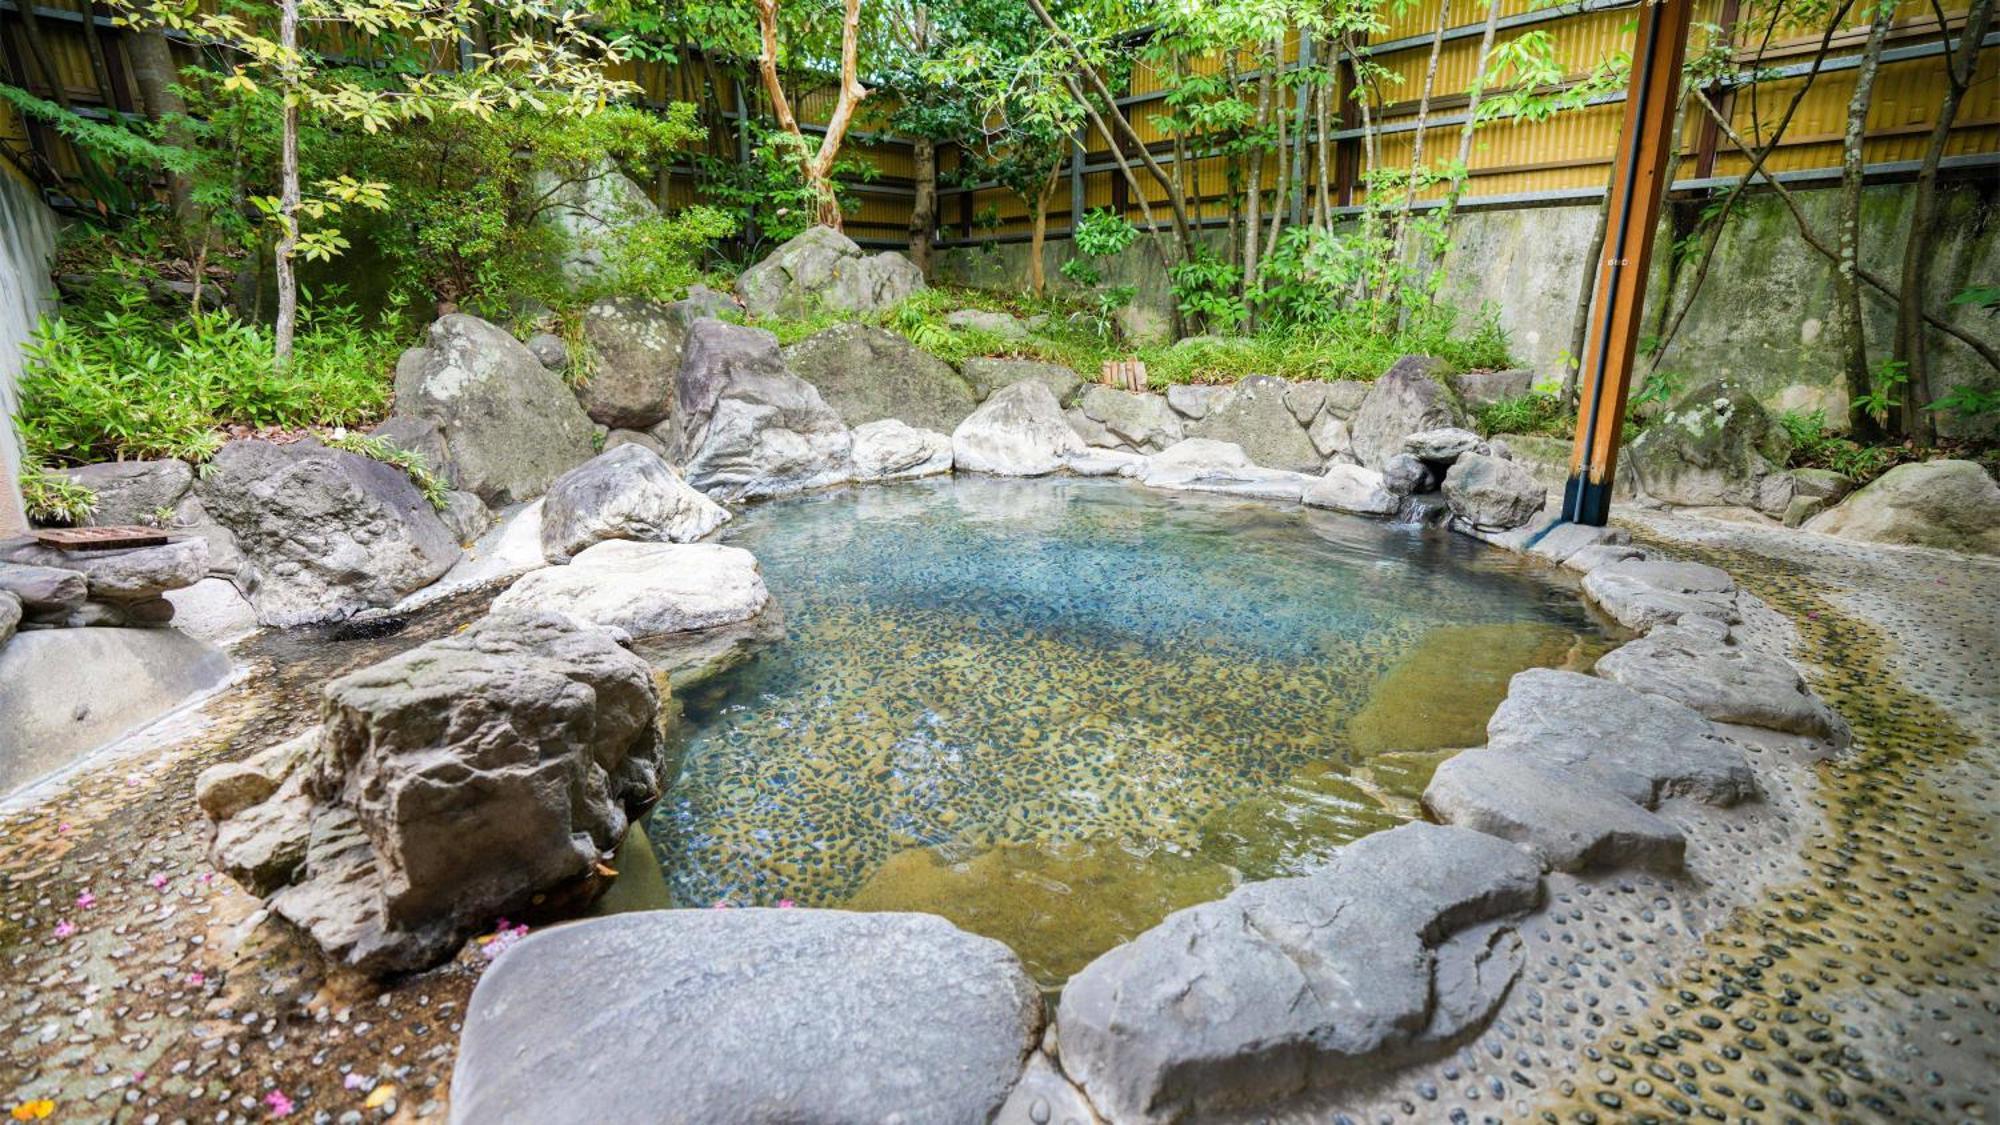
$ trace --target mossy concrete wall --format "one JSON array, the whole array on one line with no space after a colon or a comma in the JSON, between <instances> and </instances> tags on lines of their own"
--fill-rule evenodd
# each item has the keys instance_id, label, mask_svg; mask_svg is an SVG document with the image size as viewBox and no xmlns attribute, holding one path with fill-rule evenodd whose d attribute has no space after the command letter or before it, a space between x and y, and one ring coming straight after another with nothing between
<instances>
[{"instance_id":1,"label":"mossy concrete wall","mask_svg":"<svg viewBox=\"0 0 2000 1125\"><path fill-rule=\"evenodd\" d=\"M1697 256L1680 259L1669 251L1674 241L1693 229L1705 200L1672 204L1664 217L1646 315L1649 336L1664 336L1667 323L1695 292L1694 302L1661 357L1661 370L1682 375L1688 389L1717 377L1735 378L1772 409L1823 409L1836 424L1846 416L1832 316L1834 272L1826 260L1802 241L1781 199L1757 192L1738 205L1697 293L1694 279ZM1468 314L1487 307L1507 331L1517 360L1553 378L1570 346L1579 283L1596 217L1596 204L1468 211L1459 216L1444 292ZM2000 179L1951 181L1941 188L1941 229L1934 244L1930 310L2000 347L2000 318L1948 300L1974 282L2000 284ZM1892 280L1899 278L1913 192L1907 183L1872 186L1864 194L1861 246L1864 266ZM935 281L1015 291L1025 285L1027 245L1015 244L945 249L936 258ZM1171 296L1157 254L1141 240L1103 269L1108 283L1136 285L1141 319L1164 325ZM2000 378L1966 346L1933 331L1934 392L1965 384L1991 386ZM1817 235L1833 239L1837 192L1818 189L1795 192ZM1866 302L1871 353L1887 355L1896 313L1887 301L1871 295ZM1056 271L1074 253L1068 240L1050 240L1044 254L1051 285L1068 285Z\"/></svg>"},{"instance_id":2,"label":"mossy concrete wall","mask_svg":"<svg viewBox=\"0 0 2000 1125\"><path fill-rule=\"evenodd\" d=\"M1648 307L1649 332L1663 336L1672 315L1664 298L1671 292L1673 310L1687 306L1687 317L1659 357L1661 370L1689 374L1689 387L1713 377L1730 376L1771 408L1824 409L1830 420L1844 419L1847 403L1840 372L1838 333L1834 329L1835 274L1827 260L1800 240L1794 220L1778 197L1759 193L1725 228L1708 275L1690 306L1699 256L1678 264L1665 254L1657 264ZM1974 283L2000 284L2000 179L1955 182L1940 190L1940 227L1933 244L1927 310L1989 344L2000 345L2000 318L1969 305L1951 305L1951 298ZM1866 188L1861 211L1860 264L1894 285L1899 284L1914 192L1906 184ZM1994 386L2000 375L1962 343L1933 330L1928 337L1934 395L1958 386ZM1896 309L1879 291L1864 295L1865 330L1871 356L1888 356L1894 340ZM1813 231L1830 246L1837 236L1838 192L1819 190L1796 195ZM1692 229L1694 204L1682 204L1670 218ZM1938 419L1945 433L1958 432L1959 422L1947 415Z\"/></svg>"},{"instance_id":3,"label":"mossy concrete wall","mask_svg":"<svg viewBox=\"0 0 2000 1125\"><path fill-rule=\"evenodd\" d=\"M4 160L0 158L0 535L17 531L25 526L18 485L21 452L12 421L18 406L15 387L23 362L23 348L41 315L54 309L56 297L50 277L49 260L55 248L58 221L54 213L43 203L37 191Z\"/></svg>"}]
</instances>

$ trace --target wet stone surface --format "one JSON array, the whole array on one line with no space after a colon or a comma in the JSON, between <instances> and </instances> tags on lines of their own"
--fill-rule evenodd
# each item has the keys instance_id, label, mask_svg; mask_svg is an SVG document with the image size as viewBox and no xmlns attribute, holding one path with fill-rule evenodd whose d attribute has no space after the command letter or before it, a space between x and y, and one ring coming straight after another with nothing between
<instances>
[{"instance_id":1,"label":"wet stone surface","mask_svg":"<svg viewBox=\"0 0 2000 1125\"><path fill-rule=\"evenodd\" d=\"M1550 906L1521 926L1529 967L1487 1032L1445 1060L1256 1119L1277 1122L1530 1121L1594 1123L1703 1120L1761 1122L1964 1121L1990 1119L2000 1098L2000 916L1995 914L2000 858L1989 824L2000 795L2000 692L2000 610L1990 598L2000 565L1929 552L1887 551L1683 517L1643 517L1630 525L1643 545L1726 569L1771 608L1750 614L1738 636L1799 661L1812 687L1855 726L1855 749L1840 761L1813 764L1780 736L1751 756L1767 789L1764 808L1662 811L1689 833L1688 879L1652 876L1548 877Z\"/></svg>"},{"instance_id":2,"label":"wet stone surface","mask_svg":"<svg viewBox=\"0 0 2000 1125\"><path fill-rule=\"evenodd\" d=\"M747 509L722 540L755 552L788 623L788 639L732 678L725 693L686 698L691 736L681 777L650 825L678 905L800 905L937 911L968 929L1010 943L1046 986L1181 906L1216 898L1237 882L1303 872L1338 844L1411 818L1427 769L1406 755L1476 742L1511 673L1533 665L1585 664L1609 642L1559 574L1451 536L1426 536L1350 517L1151 492L1120 482L963 479L834 492Z\"/></svg>"},{"instance_id":3,"label":"wet stone surface","mask_svg":"<svg viewBox=\"0 0 2000 1125\"><path fill-rule=\"evenodd\" d=\"M249 676L196 713L181 717L69 779L16 795L0 808L0 1107L48 1098L59 1121L266 1120L283 1098L301 1119L442 1119L461 1009L476 980L476 964L457 964L386 986L326 971L302 943L261 915L260 903L212 868L207 855L210 825L194 803L194 777L212 763L240 759L290 737L316 721L318 688L331 677L453 631L482 613L491 591L446 602L406 629L349 627L260 634L235 650Z\"/></svg>"}]
</instances>

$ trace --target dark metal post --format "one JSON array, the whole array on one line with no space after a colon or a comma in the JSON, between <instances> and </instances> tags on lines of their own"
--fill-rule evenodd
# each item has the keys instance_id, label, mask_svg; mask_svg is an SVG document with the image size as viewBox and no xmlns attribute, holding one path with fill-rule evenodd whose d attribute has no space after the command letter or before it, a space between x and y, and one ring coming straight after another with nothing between
<instances>
[{"instance_id":1,"label":"dark metal post","mask_svg":"<svg viewBox=\"0 0 2000 1125\"><path fill-rule=\"evenodd\" d=\"M1652 251L1668 177L1692 0L1655 0L1642 8L1609 202L1610 231L1598 269L1596 297L1585 352L1577 428L1562 518L1598 527L1607 523L1625 406L1635 360Z\"/></svg>"}]
</instances>

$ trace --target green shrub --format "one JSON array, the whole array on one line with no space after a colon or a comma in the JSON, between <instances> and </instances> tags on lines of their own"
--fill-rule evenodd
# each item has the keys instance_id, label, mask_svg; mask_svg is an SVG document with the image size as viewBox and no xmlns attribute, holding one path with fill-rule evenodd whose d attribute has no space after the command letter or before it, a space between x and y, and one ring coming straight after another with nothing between
<instances>
[{"instance_id":1,"label":"green shrub","mask_svg":"<svg viewBox=\"0 0 2000 1125\"><path fill-rule=\"evenodd\" d=\"M141 296L127 293L113 307L43 321L25 350L26 364L19 386L18 428L31 457L58 463L165 457L202 461L221 445L220 427L235 423L257 428L349 425L379 417L388 401L397 342L388 331L363 327L346 306L322 305L304 312L293 358L281 371L275 366L271 331L218 312L166 315Z\"/></svg>"},{"instance_id":2,"label":"green shrub","mask_svg":"<svg viewBox=\"0 0 2000 1125\"><path fill-rule=\"evenodd\" d=\"M26 512L29 519L39 524L75 525L86 519L96 508L98 498L92 490L31 462L24 467L19 482Z\"/></svg>"},{"instance_id":3,"label":"green shrub","mask_svg":"<svg viewBox=\"0 0 2000 1125\"><path fill-rule=\"evenodd\" d=\"M1793 410L1781 413L1776 420L1792 441L1788 467L1829 469L1853 479L1858 485L1872 480L1897 464L1913 458L1912 452L1904 446L1884 445L1865 445L1828 430L1824 410L1804 411Z\"/></svg>"},{"instance_id":4,"label":"green shrub","mask_svg":"<svg viewBox=\"0 0 2000 1125\"><path fill-rule=\"evenodd\" d=\"M441 511L447 507L449 488L445 481L439 477L421 454L394 446L385 439L343 429L336 430L319 438L324 445L369 457L403 470L411 479L434 509Z\"/></svg>"},{"instance_id":5,"label":"green shrub","mask_svg":"<svg viewBox=\"0 0 2000 1125\"><path fill-rule=\"evenodd\" d=\"M675 301L703 277L703 260L714 244L736 233L736 219L718 208L696 205L671 215L646 220L622 230L610 256L610 279L604 291L623 296L637 296L660 302Z\"/></svg>"},{"instance_id":6,"label":"green shrub","mask_svg":"<svg viewBox=\"0 0 2000 1125\"><path fill-rule=\"evenodd\" d=\"M1498 401L1478 410L1476 423L1481 433L1489 435L1500 433L1539 434L1564 437L1574 434L1576 415L1566 408L1560 394L1531 391L1527 394Z\"/></svg>"}]
</instances>

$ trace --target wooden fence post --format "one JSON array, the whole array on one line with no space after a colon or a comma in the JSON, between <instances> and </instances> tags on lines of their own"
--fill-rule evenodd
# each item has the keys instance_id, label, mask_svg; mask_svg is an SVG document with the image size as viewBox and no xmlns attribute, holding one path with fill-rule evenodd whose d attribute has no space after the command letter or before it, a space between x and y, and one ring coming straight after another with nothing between
<instances>
[{"instance_id":1,"label":"wooden fence post","mask_svg":"<svg viewBox=\"0 0 2000 1125\"><path fill-rule=\"evenodd\" d=\"M1625 406L1634 363L1652 251L1672 160L1671 147L1693 0L1660 0L1641 9L1623 125L1608 202L1610 231L1598 271L1597 290L1585 352L1578 421L1562 517L1573 523L1602 526L1607 522Z\"/></svg>"}]
</instances>

